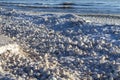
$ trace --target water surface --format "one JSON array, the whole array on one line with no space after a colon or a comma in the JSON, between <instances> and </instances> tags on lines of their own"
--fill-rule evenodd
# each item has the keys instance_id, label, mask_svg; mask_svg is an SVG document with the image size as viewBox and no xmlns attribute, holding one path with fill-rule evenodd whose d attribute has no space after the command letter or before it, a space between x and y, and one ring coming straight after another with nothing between
<instances>
[{"instance_id":1,"label":"water surface","mask_svg":"<svg viewBox=\"0 0 120 80\"><path fill-rule=\"evenodd\" d=\"M63 12L78 13L96 13L100 14L98 13L105 14L120 14L120 0L0 0L0 7L10 8L11 9L16 8L14 9L29 10L35 11L46 12Z\"/></svg>"}]
</instances>

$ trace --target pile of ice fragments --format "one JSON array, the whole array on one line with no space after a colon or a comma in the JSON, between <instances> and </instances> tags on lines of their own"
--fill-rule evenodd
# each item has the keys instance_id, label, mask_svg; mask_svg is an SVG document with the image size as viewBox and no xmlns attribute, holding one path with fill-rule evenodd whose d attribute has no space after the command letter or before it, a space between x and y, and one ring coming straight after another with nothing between
<instances>
[{"instance_id":1,"label":"pile of ice fragments","mask_svg":"<svg viewBox=\"0 0 120 80\"><path fill-rule=\"evenodd\" d=\"M86 80L107 80L105 79L111 80L115 79L116 80L120 79L120 26L118 25L111 25L105 24L103 25L99 24L89 23L85 21L78 16L74 14L43 14L29 15L25 13L24 12L20 13L14 10L1 10L0 13L0 28L1 34L3 34L13 39L18 45L22 47L23 53L16 55L11 54L9 51L3 54L0 54L1 63L1 69L7 73L3 75L1 73L2 78L17 79L34 80ZM25 52L24 57L20 55L24 54Z\"/></svg>"}]
</instances>

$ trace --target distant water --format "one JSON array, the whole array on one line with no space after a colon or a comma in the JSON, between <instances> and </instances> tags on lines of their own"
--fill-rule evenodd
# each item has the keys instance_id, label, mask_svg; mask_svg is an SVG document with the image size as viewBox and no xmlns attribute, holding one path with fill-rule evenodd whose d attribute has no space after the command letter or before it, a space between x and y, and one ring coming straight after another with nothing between
<instances>
[{"instance_id":1,"label":"distant water","mask_svg":"<svg viewBox=\"0 0 120 80\"><path fill-rule=\"evenodd\" d=\"M100 14L98 13L105 14L120 14L120 0L0 0L0 7L8 8L13 9L29 10L35 11L46 12L65 12L80 13L96 13Z\"/></svg>"}]
</instances>

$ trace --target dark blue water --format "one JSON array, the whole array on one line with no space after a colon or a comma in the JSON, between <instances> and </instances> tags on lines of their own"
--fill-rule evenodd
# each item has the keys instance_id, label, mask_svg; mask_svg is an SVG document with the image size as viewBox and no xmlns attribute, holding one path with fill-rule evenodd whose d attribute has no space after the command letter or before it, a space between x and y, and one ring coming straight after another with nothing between
<instances>
[{"instance_id":1,"label":"dark blue water","mask_svg":"<svg viewBox=\"0 0 120 80\"><path fill-rule=\"evenodd\" d=\"M44 12L64 12L79 13L85 13L89 14L90 13L111 14L120 14L120 0L0 0L0 7L8 8L13 9L27 10L37 11Z\"/></svg>"}]
</instances>

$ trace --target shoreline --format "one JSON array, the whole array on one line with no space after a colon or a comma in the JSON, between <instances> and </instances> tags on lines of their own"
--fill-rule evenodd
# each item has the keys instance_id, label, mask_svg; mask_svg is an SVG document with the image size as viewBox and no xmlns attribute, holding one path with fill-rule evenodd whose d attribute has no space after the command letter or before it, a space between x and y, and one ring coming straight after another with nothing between
<instances>
[{"instance_id":1,"label":"shoreline","mask_svg":"<svg viewBox=\"0 0 120 80\"><path fill-rule=\"evenodd\" d=\"M59 15L70 14L79 16L81 18L87 22L97 24L101 24L116 25L120 25L119 21L120 23L120 14L98 14L92 13L94 14L80 13L71 13L67 12L69 13L65 12L67 13L57 12L44 12L34 11L36 12L32 11L28 11L14 10L16 9L11 10L11 9L7 11L7 9L2 9L1 7L1 10L8 12L16 12L18 14L23 14L35 16L36 15L37 16L38 15L53 14ZM1 22L1 18L0 20Z\"/></svg>"},{"instance_id":2,"label":"shoreline","mask_svg":"<svg viewBox=\"0 0 120 80\"><path fill-rule=\"evenodd\" d=\"M73 13L65 12L67 13L57 12L39 12L27 11L20 11L22 14L24 12L25 14L30 15L36 15L49 14L54 14L58 15L61 14L59 15L64 14L62 15L66 14L70 14L77 15L81 18L82 18L86 21L88 22L95 23L100 24L98 23L102 24L115 25L120 25L120 14L98 14L92 13L94 14L80 13Z\"/></svg>"},{"instance_id":3,"label":"shoreline","mask_svg":"<svg viewBox=\"0 0 120 80\"><path fill-rule=\"evenodd\" d=\"M120 14L76 14L80 16L84 16L87 17L85 16L96 17L107 17L112 18L116 18L120 19Z\"/></svg>"},{"instance_id":4,"label":"shoreline","mask_svg":"<svg viewBox=\"0 0 120 80\"><path fill-rule=\"evenodd\" d=\"M102 24L113 25L120 25L120 15L116 14L117 15L113 14L77 14L86 21L94 23Z\"/></svg>"}]
</instances>

